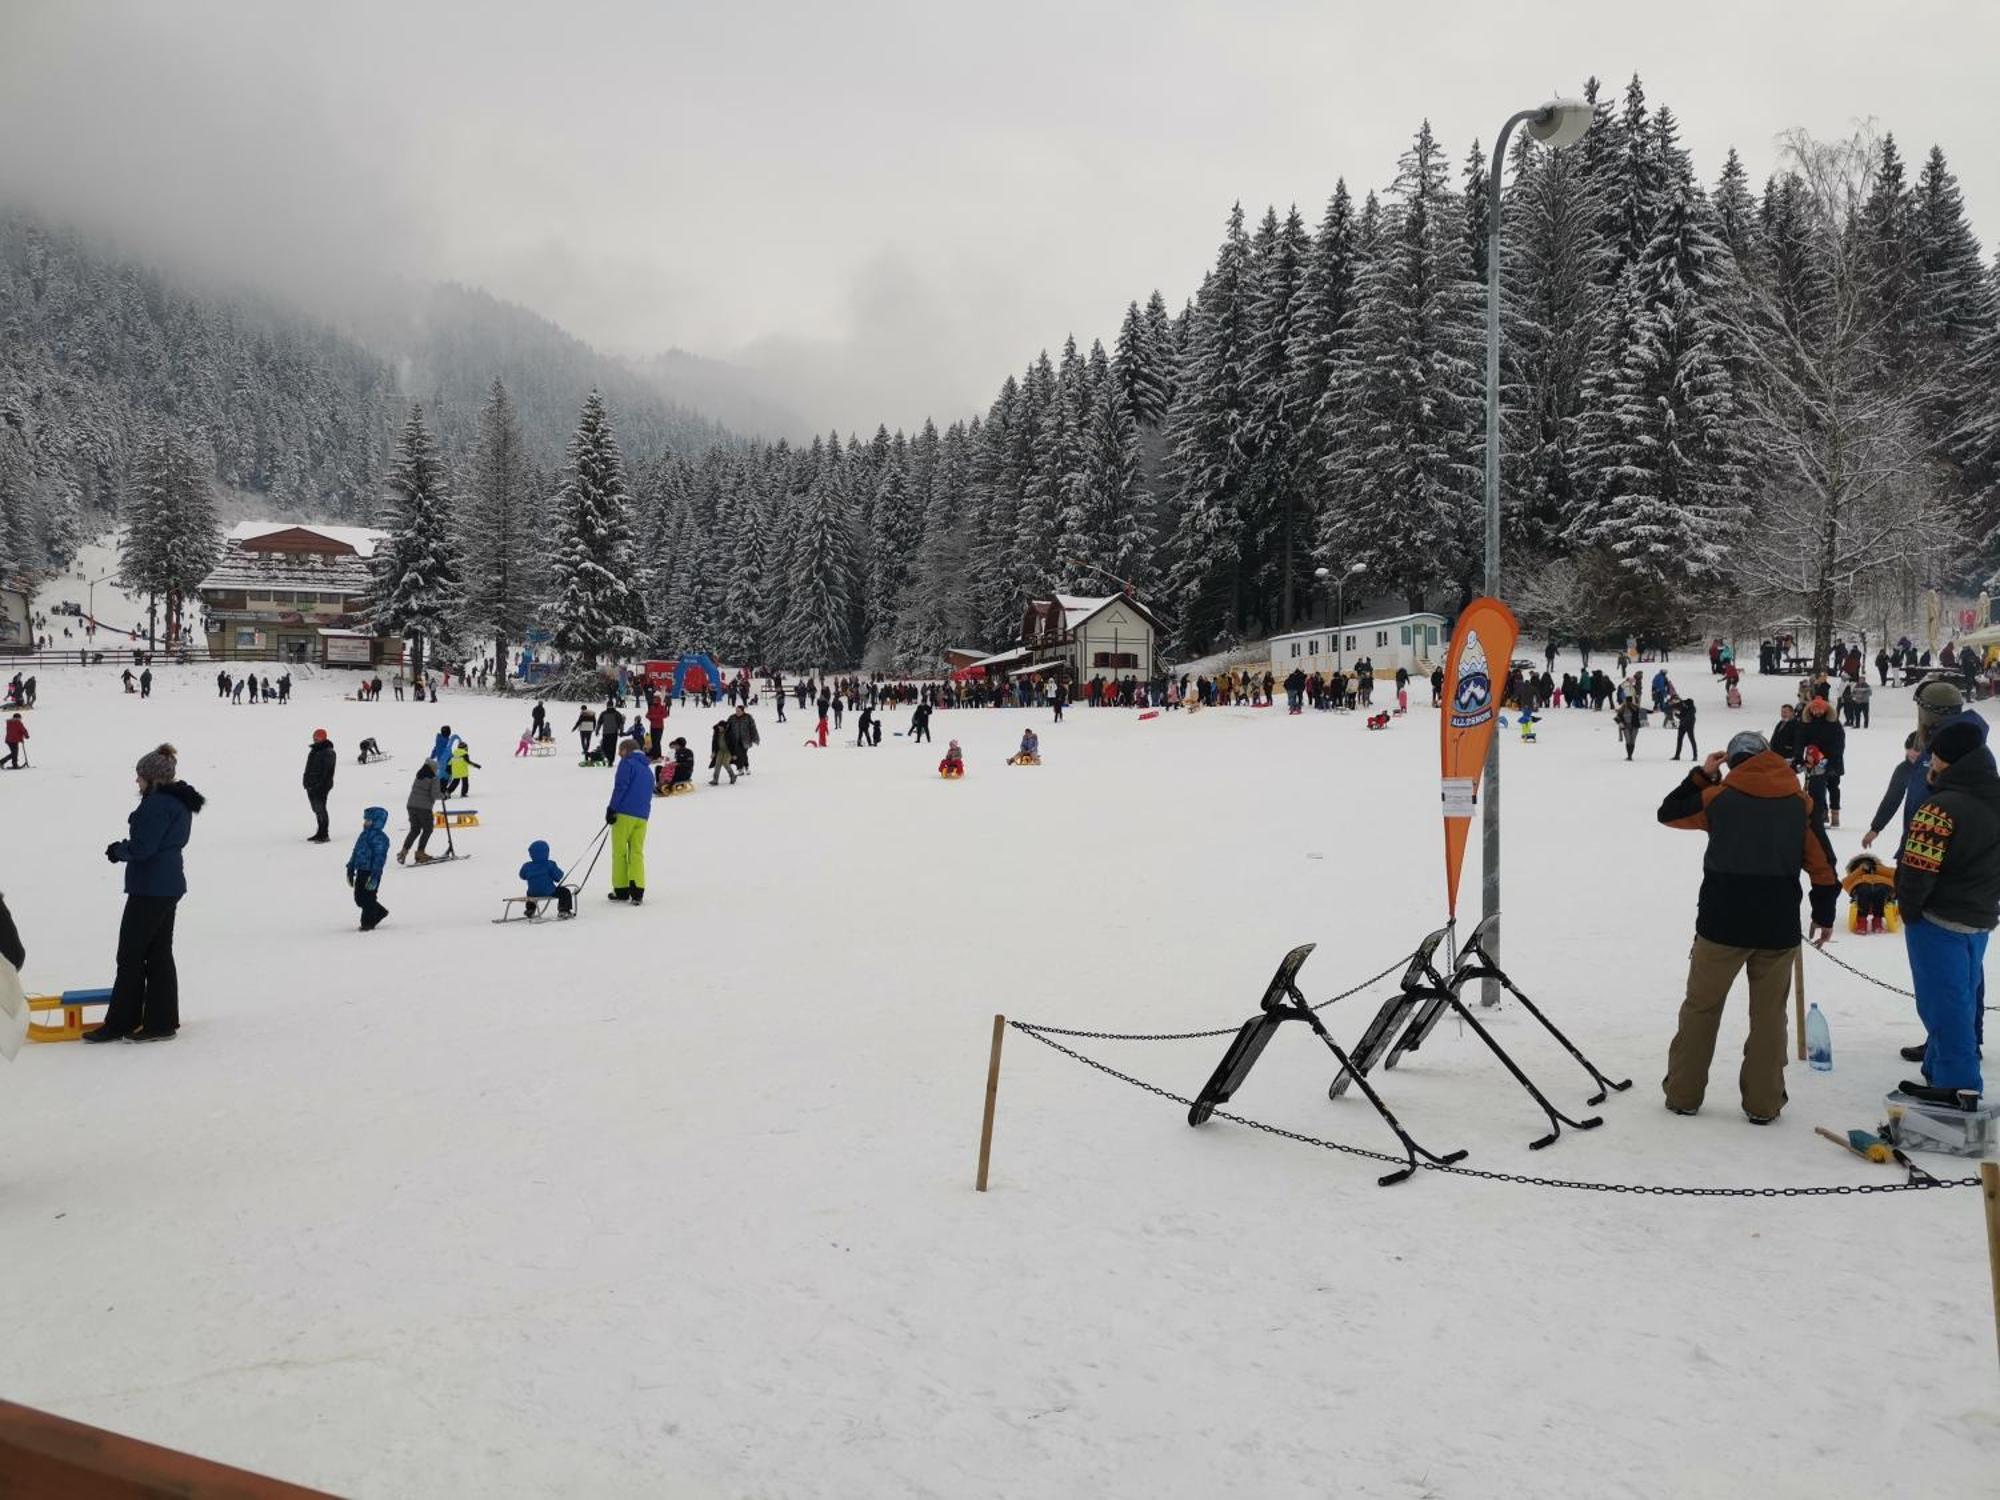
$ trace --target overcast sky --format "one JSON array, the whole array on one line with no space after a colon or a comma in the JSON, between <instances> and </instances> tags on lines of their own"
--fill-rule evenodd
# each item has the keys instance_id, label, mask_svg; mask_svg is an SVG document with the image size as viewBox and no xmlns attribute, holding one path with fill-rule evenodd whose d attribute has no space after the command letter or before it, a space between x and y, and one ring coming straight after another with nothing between
<instances>
[{"instance_id":1,"label":"overcast sky","mask_svg":"<svg viewBox=\"0 0 2000 1500\"><path fill-rule=\"evenodd\" d=\"M178 0L157 4L0 0L0 193L121 234L130 245L299 290L388 274L458 278L534 308L604 348L640 354L676 346L753 366L817 427L909 426L984 409L1001 378L1066 333L1110 341L1126 301L1159 287L1177 308L1212 255L1230 202L1298 204L1313 221L1340 174L1358 191L1390 181L1396 156L1425 116L1458 160L1512 110L1600 75L1613 90L1639 71L1651 101L1673 105L1704 182L1734 143L1760 181L1786 127L1840 134L1871 115L1916 159L1943 144L1980 228L2000 224L2000 108L1993 88L2000 6L1981 0L1680 0L1676 3L1164 3L829 0L591 3Z\"/></svg>"}]
</instances>

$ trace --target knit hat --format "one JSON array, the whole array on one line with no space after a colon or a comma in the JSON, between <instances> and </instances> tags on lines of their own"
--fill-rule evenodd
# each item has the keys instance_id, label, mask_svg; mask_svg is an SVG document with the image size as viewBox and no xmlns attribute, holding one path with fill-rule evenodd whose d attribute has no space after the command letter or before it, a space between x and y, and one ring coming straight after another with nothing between
<instances>
[{"instance_id":1,"label":"knit hat","mask_svg":"<svg viewBox=\"0 0 2000 1500\"><path fill-rule=\"evenodd\" d=\"M1728 743L1726 754L1727 763L1733 767L1752 757L1769 749L1768 741L1761 733L1753 730L1745 730L1734 735Z\"/></svg>"},{"instance_id":2,"label":"knit hat","mask_svg":"<svg viewBox=\"0 0 2000 1500\"><path fill-rule=\"evenodd\" d=\"M315 743L327 741L329 737L328 733L324 728L314 729L312 738Z\"/></svg>"},{"instance_id":3,"label":"knit hat","mask_svg":"<svg viewBox=\"0 0 2000 1500\"><path fill-rule=\"evenodd\" d=\"M1929 746L1934 761L1953 764L1978 750L1984 742L1977 727L1969 722L1950 722L1935 732Z\"/></svg>"},{"instance_id":4,"label":"knit hat","mask_svg":"<svg viewBox=\"0 0 2000 1500\"><path fill-rule=\"evenodd\" d=\"M163 785L177 779L177 750L170 744L163 743L139 759L135 768L137 777L149 786Z\"/></svg>"},{"instance_id":5,"label":"knit hat","mask_svg":"<svg viewBox=\"0 0 2000 1500\"><path fill-rule=\"evenodd\" d=\"M1920 687L1916 695L1919 743L1926 743L1944 723L1961 711L1964 705L1963 695L1957 687L1946 681L1933 680Z\"/></svg>"}]
</instances>

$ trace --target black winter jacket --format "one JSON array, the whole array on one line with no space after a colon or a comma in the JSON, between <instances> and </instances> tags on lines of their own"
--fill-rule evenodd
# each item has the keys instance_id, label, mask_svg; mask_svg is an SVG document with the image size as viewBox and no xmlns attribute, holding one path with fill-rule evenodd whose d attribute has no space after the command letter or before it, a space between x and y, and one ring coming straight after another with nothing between
<instances>
[{"instance_id":1,"label":"black winter jacket","mask_svg":"<svg viewBox=\"0 0 2000 1500\"><path fill-rule=\"evenodd\" d=\"M1983 748L1946 768L1910 822L1896 869L1896 894L1904 921L1917 921L1927 915L1965 927L1991 931L2000 921L2000 779L1991 750Z\"/></svg>"},{"instance_id":2,"label":"black winter jacket","mask_svg":"<svg viewBox=\"0 0 2000 1500\"><path fill-rule=\"evenodd\" d=\"M1797 758L1802 760L1808 748L1817 746L1825 758L1827 773L1837 776L1844 774L1845 729L1834 717L1808 719L1800 730L1798 738Z\"/></svg>"},{"instance_id":3,"label":"black winter jacket","mask_svg":"<svg viewBox=\"0 0 2000 1500\"><path fill-rule=\"evenodd\" d=\"M1787 764L1772 750L1750 757L1719 781L1697 767L1661 804L1657 819L1668 826L1705 830L1709 835L1696 923L1698 936L1731 947L1780 949L1799 944L1799 876L1802 869L1810 879L1813 922L1821 927L1833 924L1840 889L1825 835L1812 824L1808 799Z\"/></svg>"},{"instance_id":4,"label":"black winter jacket","mask_svg":"<svg viewBox=\"0 0 2000 1500\"><path fill-rule=\"evenodd\" d=\"M1797 718L1782 720L1774 727L1768 741L1771 751L1795 766L1801 757L1804 747L1801 738L1802 725Z\"/></svg>"},{"instance_id":5,"label":"black winter jacket","mask_svg":"<svg viewBox=\"0 0 2000 1500\"><path fill-rule=\"evenodd\" d=\"M3 958L17 970L21 969L25 962L25 951L13 919L4 901L4 897L0 897L0 958Z\"/></svg>"},{"instance_id":6,"label":"black winter jacket","mask_svg":"<svg viewBox=\"0 0 2000 1500\"><path fill-rule=\"evenodd\" d=\"M310 794L325 795L333 788L337 756L335 748L330 740L312 742L303 774L303 787Z\"/></svg>"}]
</instances>

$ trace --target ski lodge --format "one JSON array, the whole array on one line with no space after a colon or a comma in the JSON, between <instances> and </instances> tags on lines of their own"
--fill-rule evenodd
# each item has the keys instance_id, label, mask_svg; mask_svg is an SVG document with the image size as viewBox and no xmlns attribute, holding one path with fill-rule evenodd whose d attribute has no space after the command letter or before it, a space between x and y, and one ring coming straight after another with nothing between
<instances>
[{"instance_id":1,"label":"ski lodge","mask_svg":"<svg viewBox=\"0 0 2000 1500\"><path fill-rule=\"evenodd\" d=\"M284 522L243 522L231 530L215 568L199 585L208 646L214 657L250 656L297 663L364 668L402 661L403 641L378 638L366 628L366 595L370 582L369 561L387 534L373 529Z\"/></svg>"},{"instance_id":2,"label":"ski lodge","mask_svg":"<svg viewBox=\"0 0 2000 1500\"><path fill-rule=\"evenodd\" d=\"M1084 684L1097 677L1113 683L1129 678L1149 682L1155 673L1158 621L1132 594L1101 597L1058 596L1029 603L1024 614L1019 652L1026 660L1009 675L1020 676L1059 670L1073 684Z\"/></svg>"},{"instance_id":3,"label":"ski lodge","mask_svg":"<svg viewBox=\"0 0 2000 1500\"><path fill-rule=\"evenodd\" d=\"M21 652L33 649L36 636L32 626L31 596L26 586L12 577L0 576L0 653Z\"/></svg>"},{"instance_id":4,"label":"ski lodge","mask_svg":"<svg viewBox=\"0 0 2000 1500\"><path fill-rule=\"evenodd\" d=\"M1377 677L1392 676L1400 666L1421 677L1443 661L1450 642L1444 615L1433 612L1420 612L1370 620L1348 621L1338 629L1325 625L1274 636L1269 641L1271 672L1281 681L1294 669L1329 674L1337 668L1351 671L1359 657L1371 660Z\"/></svg>"}]
</instances>

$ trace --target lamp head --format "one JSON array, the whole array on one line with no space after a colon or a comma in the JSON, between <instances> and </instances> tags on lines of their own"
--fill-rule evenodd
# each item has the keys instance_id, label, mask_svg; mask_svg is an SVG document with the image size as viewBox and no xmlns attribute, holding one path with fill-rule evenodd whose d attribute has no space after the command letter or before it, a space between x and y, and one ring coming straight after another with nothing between
<instances>
[{"instance_id":1,"label":"lamp head","mask_svg":"<svg viewBox=\"0 0 2000 1500\"><path fill-rule=\"evenodd\" d=\"M1367 564L1364 562L1356 562L1347 570L1350 575L1361 573L1367 570Z\"/></svg>"},{"instance_id":2,"label":"lamp head","mask_svg":"<svg viewBox=\"0 0 2000 1500\"><path fill-rule=\"evenodd\" d=\"M1315 569L1314 575L1317 579L1324 580L1330 576L1328 568L1323 566Z\"/></svg>"},{"instance_id":3,"label":"lamp head","mask_svg":"<svg viewBox=\"0 0 2000 1500\"><path fill-rule=\"evenodd\" d=\"M1557 99L1544 104L1526 124L1527 133L1539 143L1553 149L1562 149L1576 143L1587 133L1593 121L1592 106L1585 101L1570 99Z\"/></svg>"}]
</instances>

